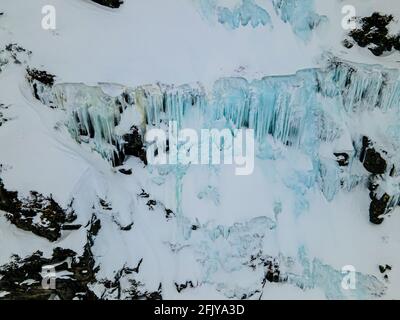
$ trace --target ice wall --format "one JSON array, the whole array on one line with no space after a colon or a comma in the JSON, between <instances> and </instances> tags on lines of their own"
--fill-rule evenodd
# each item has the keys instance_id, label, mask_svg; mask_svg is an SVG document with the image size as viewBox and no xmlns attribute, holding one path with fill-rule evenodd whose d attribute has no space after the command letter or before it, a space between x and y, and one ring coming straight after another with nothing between
<instances>
[{"instance_id":1,"label":"ice wall","mask_svg":"<svg viewBox=\"0 0 400 320\"><path fill-rule=\"evenodd\" d=\"M273 5L278 16L286 23L290 24L294 33L299 37L305 41L307 41L311 38L313 30L321 23L327 20L327 17L318 15L315 11L315 7L314 0L273 0Z\"/></svg>"},{"instance_id":2,"label":"ice wall","mask_svg":"<svg viewBox=\"0 0 400 320\"><path fill-rule=\"evenodd\" d=\"M264 26L273 27L272 20L270 15L263 4L254 0L245 0L231 1L230 6L228 6L226 1L214 0L195 0L198 5L203 16L212 21L215 17L218 22L227 26L232 29L236 29L240 27L244 27L250 25L254 28ZM270 0L277 16L284 22L289 24L296 35L304 41L310 40L313 30L317 28L320 24L327 20L327 17L319 15L315 11L315 5L314 0Z\"/></svg>"},{"instance_id":3,"label":"ice wall","mask_svg":"<svg viewBox=\"0 0 400 320\"><path fill-rule=\"evenodd\" d=\"M206 128L223 126L227 128L254 128L257 144L268 150L267 136L289 147L300 150L311 159L313 168L302 181L307 181L306 188L312 188L316 182L327 199L332 200L339 189L344 187L349 190L362 181L363 172L360 168L359 161L352 161L358 157L361 147L360 143L365 125L375 132L382 143L389 140L392 153L398 149L399 143L390 138L393 134L400 105L400 90L399 71L387 69L378 66L360 65L328 57L325 66L317 69L307 69L299 71L295 75L265 77L259 80L249 81L243 78L223 78L216 81L211 92L206 92L200 84L184 85L178 87L160 84L129 88L120 87L118 92L112 95L105 93L101 86L93 87L77 84L57 84L51 89L45 86L41 90L41 101L53 104L67 111L68 117L66 124L72 136L79 142L87 142L106 159L111 162L115 162L115 157L122 152L124 143L123 136L134 126L145 129L152 126L167 128L169 121L177 121L179 127L192 126L193 122L187 121L195 115L196 126ZM372 115L365 123L358 123L369 112L378 112L381 117L391 117L393 125L383 129ZM340 167L334 154L345 153L349 163ZM298 188L298 184L294 186L290 184L291 188Z\"/></svg>"},{"instance_id":4,"label":"ice wall","mask_svg":"<svg viewBox=\"0 0 400 320\"><path fill-rule=\"evenodd\" d=\"M180 128L253 128L256 136L257 157L264 159L279 159L292 150L308 161L307 167L290 168L278 177L288 192L291 213L297 218L310 208L309 195L319 191L328 201L332 201L341 189L350 190L362 183L365 187L376 177L379 185L374 190L376 200L390 196L389 208L398 204L400 197L400 184L397 169L382 176L370 176L360 160L363 145L362 138L366 131L380 146L377 151L387 150L387 168L398 164L397 154L400 147L400 141L392 138L398 133L396 125L399 121L399 71L375 66L356 64L328 57L321 68L302 70L287 76L271 76L251 81L236 77L223 78L216 81L211 90L207 91L199 84L177 86L158 84L130 88L108 84L93 86L78 84L37 85L36 91L41 101L65 112L65 124L72 137L79 143L86 143L113 165L117 165L115 157L124 152L125 137L134 127L143 134L150 128L159 127L168 130L169 121L176 120ZM202 271L197 280L201 283L214 284L225 296L238 298L259 295L263 289L259 284L272 275L265 271L265 264L271 257L261 252L264 248L263 239L277 228L277 220L263 215L230 226L199 223L193 230L193 220L184 214L181 204L185 187L183 179L191 166L169 166L155 169L163 172L164 181L154 183L161 186L169 175L176 179L174 194L177 206L173 208L178 231L177 246L192 248ZM328 298L370 298L384 293L385 287L375 277L359 274L357 290L349 293L341 287L342 273L318 259L308 259L301 250L296 260L300 267L295 270L284 264L285 257L274 257L282 261L278 281L294 285L302 289L322 288ZM223 201L219 196L220 190L211 185L197 194L198 199L207 198L219 207ZM242 275L243 284L233 287L221 275L228 277L237 273ZM285 161L292 161L289 155Z\"/></svg>"},{"instance_id":5,"label":"ice wall","mask_svg":"<svg viewBox=\"0 0 400 320\"><path fill-rule=\"evenodd\" d=\"M227 24L230 28L235 29L241 26L247 26L249 23L254 29L260 25L264 26L267 25L272 25L271 18L267 11L255 3L255 0L242 0L241 5L237 6L232 10L228 8L224 7L218 7L217 9L218 21L223 24Z\"/></svg>"}]
</instances>

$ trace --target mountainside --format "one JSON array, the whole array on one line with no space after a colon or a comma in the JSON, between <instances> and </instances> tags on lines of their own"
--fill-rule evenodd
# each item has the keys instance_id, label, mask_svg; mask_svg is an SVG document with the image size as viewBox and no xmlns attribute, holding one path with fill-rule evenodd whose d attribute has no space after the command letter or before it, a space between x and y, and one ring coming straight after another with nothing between
<instances>
[{"instance_id":1,"label":"mountainside","mask_svg":"<svg viewBox=\"0 0 400 320\"><path fill-rule=\"evenodd\" d=\"M399 68L400 6L396 1L353 1L352 8L338 0L153 0L139 1L67 0L2 0L0 10L0 210L0 299L398 299L400 295L400 232L400 155L400 72ZM151 141L150 136L165 134L165 141ZM353 7L355 17L346 21Z\"/></svg>"}]
</instances>

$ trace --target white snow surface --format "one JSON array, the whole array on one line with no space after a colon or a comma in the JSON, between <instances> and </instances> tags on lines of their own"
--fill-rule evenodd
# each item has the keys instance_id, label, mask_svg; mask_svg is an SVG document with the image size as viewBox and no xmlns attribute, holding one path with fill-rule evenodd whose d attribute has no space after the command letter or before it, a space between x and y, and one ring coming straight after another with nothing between
<instances>
[{"instance_id":1,"label":"white snow surface","mask_svg":"<svg viewBox=\"0 0 400 320\"><path fill-rule=\"evenodd\" d=\"M158 170L145 167L137 158L130 158L124 166L134 169L131 176L121 174L99 155L84 144L77 144L65 127L53 128L65 117L62 110L48 108L34 99L25 79L24 67L28 65L55 74L57 83L83 83L87 85L110 83L133 87L161 82L176 85L199 82L209 91L216 80L225 77L240 76L249 80L276 75L291 75L302 69L320 67L322 53L328 52L340 58L364 64L379 64L387 68L399 69L399 53L377 58L367 50L355 47L348 51L341 44L345 32L341 27L343 1L316 0L316 13L328 16L328 22L314 30L310 41L304 43L274 12L271 1L263 0L255 1L271 14L273 28L247 26L232 30L203 16L196 0L126 0L120 9L110 9L82 0L1 0L0 8L5 14L0 19L0 48L10 43L16 43L33 52L24 65L8 64L0 75L0 103L11 105L6 114L12 119L0 128L0 162L3 166L0 176L7 188L26 196L32 189L51 196L64 208L74 197L78 223L86 226L100 197L112 205L111 213L95 209L102 226L93 248L96 262L100 267L98 278L111 278L125 265L134 267L143 259L137 279L144 283L147 289L155 291L161 282L165 299L219 299L237 298L256 289L262 290L262 299L297 299L358 298L350 292L343 291L343 296L333 296L329 287L317 283L310 288L301 289L293 283L278 284L270 283L260 289L260 271L244 267L242 257L261 248L268 256L296 259L295 266L285 266L289 273L302 274L299 252L304 247L310 262L316 259L340 273L343 266L353 265L359 273L376 277L387 289L381 299L400 299L400 215L397 208L381 225L372 225L368 219L369 196L367 188L362 183L350 191L340 190L332 201L327 201L318 186L302 194L310 206L300 214L295 213L298 195L286 182L298 173L310 170L310 159L301 151L273 141L278 159L256 158L254 174L238 178L230 166L221 166L215 170L203 166L191 167L183 178L181 200L177 196L177 180L174 171L159 174ZM69 248L81 254L86 237L82 232L67 232L55 243L18 229L7 221L0 212L0 265L6 264L13 253L24 257L38 250L49 256L55 247ZM352 1L361 17L378 10L400 16L400 6L396 0ZM377 116L386 121L387 115L371 112L361 117L354 125L362 132L380 131ZM57 29L49 32L41 28L42 6L52 4L57 9ZM149 212L145 199L138 197L142 189L161 204ZM196 282L198 287L177 293L174 283ZM388 264L393 267L386 282L378 268L378 264ZM214 237L215 230L231 228L239 224L238 231L229 231L227 236ZM178 213L175 219L166 220L162 205ZM186 225L180 221L189 221L202 227L197 231L183 230ZM332 154L333 146L322 146L321 153ZM131 231L121 231L118 225L126 226L133 222ZM110 95L119 93L108 87L104 91Z\"/></svg>"}]
</instances>

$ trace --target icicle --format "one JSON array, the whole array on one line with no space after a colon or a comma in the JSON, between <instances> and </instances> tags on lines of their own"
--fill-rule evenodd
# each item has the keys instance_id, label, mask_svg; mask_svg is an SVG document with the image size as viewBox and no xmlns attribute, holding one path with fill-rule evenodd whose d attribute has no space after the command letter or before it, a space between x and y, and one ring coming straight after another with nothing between
<instances>
[{"instance_id":1,"label":"icicle","mask_svg":"<svg viewBox=\"0 0 400 320\"><path fill-rule=\"evenodd\" d=\"M241 6L237 6L232 10L225 7L218 7L217 10L218 17L218 21L223 24L227 24L230 28L235 29L241 26L246 26L250 23L253 28L255 28L260 25L272 25L271 17L266 10L259 6L252 0L242 0Z\"/></svg>"},{"instance_id":2,"label":"icicle","mask_svg":"<svg viewBox=\"0 0 400 320\"><path fill-rule=\"evenodd\" d=\"M303 40L308 41L311 37L311 33L318 25L327 20L327 16L321 16L315 13L315 8L314 0L273 0L273 5L277 14L279 15L283 22L288 23L291 25L293 32Z\"/></svg>"}]
</instances>

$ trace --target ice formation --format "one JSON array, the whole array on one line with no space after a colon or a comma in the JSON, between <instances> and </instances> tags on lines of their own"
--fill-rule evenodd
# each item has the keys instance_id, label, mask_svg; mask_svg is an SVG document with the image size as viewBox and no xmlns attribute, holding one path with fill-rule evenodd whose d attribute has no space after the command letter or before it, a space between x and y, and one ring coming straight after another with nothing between
<instances>
[{"instance_id":1,"label":"ice formation","mask_svg":"<svg viewBox=\"0 0 400 320\"><path fill-rule=\"evenodd\" d=\"M314 0L272 0L276 12L284 22L290 24L294 33L298 36L305 41L309 40L311 36L311 31L317 27L320 23L325 22L327 18L323 16L318 15L315 11L315 7Z\"/></svg>"},{"instance_id":2,"label":"ice formation","mask_svg":"<svg viewBox=\"0 0 400 320\"><path fill-rule=\"evenodd\" d=\"M227 25L232 29L236 29L242 26L250 25L254 28L261 26L266 26L273 27L271 17L267 10L254 0L241 0L232 8L224 6L222 1L214 0L197 0L203 15L209 19L216 16L219 23ZM315 11L315 5L314 0L307 0L303 1L297 0L271 0L272 5L279 18L285 23L289 23L294 33L304 41L310 40L313 30L317 28L321 23L327 21L327 17L319 15Z\"/></svg>"},{"instance_id":3,"label":"ice formation","mask_svg":"<svg viewBox=\"0 0 400 320\"><path fill-rule=\"evenodd\" d=\"M224 7L218 7L218 21L223 24L227 24L230 28L235 29L241 26L246 26L250 23L253 28L254 28L260 25L271 25L271 18L266 10L259 6L255 4L255 0L242 0L242 4L232 10L228 8Z\"/></svg>"},{"instance_id":4,"label":"ice formation","mask_svg":"<svg viewBox=\"0 0 400 320\"><path fill-rule=\"evenodd\" d=\"M131 89L121 87L118 96L111 96L104 93L100 87L92 87L76 84L58 84L50 92L42 95L43 102L49 101L68 112L67 126L72 136L79 142L90 142L97 151L106 159L112 162L119 153L123 152L123 135L129 132L132 126L167 126L170 121L176 121L181 128L186 124L195 113L202 116L203 127L212 127L222 120L227 128L251 128L255 130L256 138L260 146L259 157L268 149L266 137L271 136L281 143L300 150L310 157L313 169L308 173L309 177L300 179L307 181L306 188L310 188L314 183L318 183L327 199L332 200L341 186L350 190L362 180L353 160L360 153L362 133L353 128L352 119L364 112L377 109L384 113L396 113L400 104L400 89L399 72L376 66L363 66L329 57L324 68L302 70L293 75L288 76L268 77L250 82L243 78L224 78L216 81L211 92L207 94L200 84L176 87L164 85L150 85ZM333 153L345 152L349 157L349 168L340 167L334 159ZM330 155L320 154L325 145L334 145ZM398 145L389 147L398 149ZM125 117L125 124L120 124Z\"/></svg>"},{"instance_id":5,"label":"ice formation","mask_svg":"<svg viewBox=\"0 0 400 320\"><path fill-rule=\"evenodd\" d=\"M120 43L107 35L126 35L114 29L114 24L98 39L92 28L99 17L114 12L118 25L138 26L132 14L135 3L127 0L117 11L82 4L82 10L92 10L87 26L96 51L121 55L110 61L111 72L104 66L103 55L88 54L93 60L94 69L83 60L80 51L71 65L81 72L61 67L48 49L42 60L35 44L22 37L21 43L33 45L36 56L27 66L23 61L31 54L14 44L0 51L0 87L5 88L0 107L0 145L1 153L0 178L0 240L7 243L0 252L0 297L26 297L34 292L39 297L55 297L40 286L40 268L47 264L61 264L62 286L55 298L95 299L225 298L248 299L274 298L281 293L287 297L342 299L398 298L397 250L399 246L395 223L399 221L396 211L400 201L399 150L400 71L383 65L351 62L352 56L325 55L314 63L302 57L287 69L274 68L273 63L295 56L290 51L286 57L270 52L277 38L289 48L313 57L318 44L311 33L325 18L316 13L314 1L272 0L268 3L256 0L221 1L217 0L197 0L205 14L218 23L215 34L212 25L198 17L197 10L179 1L169 3L157 2L167 12L170 8L183 10L185 19L193 19L193 30L182 32L184 48L175 45L181 37L160 39L172 29L157 29L155 21L166 18L179 32L183 30L179 20L153 9L150 1L139 5L153 14L153 19L139 19L143 33L135 33L135 41ZM145 135L150 129L159 128L171 132L170 121L176 121L178 127L196 130L216 128L233 132L237 129L250 128L254 130L256 141L255 173L249 177L235 177L229 166L217 164L195 165L169 164L158 166L147 162ZM234 49L225 65L207 52L211 44L220 52L219 39L233 37L222 44ZM343 288L343 266L355 264L357 285L353 291ZM68 41L52 41L67 34L76 42L81 36L65 27L58 33L48 33L50 43L58 50ZM263 27L278 19L288 24L281 37ZM80 13L80 8L63 1L63 14ZM377 267L381 264L395 265L389 279ZM165 53L166 43L177 49L176 62ZM200 60L190 73L184 70L191 66L194 47ZM154 54L148 54L154 43L162 44ZM199 30L209 35L210 41L203 42ZM32 68L41 68L56 73L56 77ZM190 58L187 64L181 59L180 50ZM170 72L174 68L185 75L180 78ZM136 63L145 57L143 68ZM239 49L238 39L246 44ZM168 140L165 149L173 150ZM24 215L17 215L21 206ZM27 267L30 273L19 272Z\"/></svg>"},{"instance_id":6,"label":"ice formation","mask_svg":"<svg viewBox=\"0 0 400 320\"><path fill-rule=\"evenodd\" d=\"M324 67L302 70L293 75L265 77L258 80L249 81L243 78L223 78L216 81L211 91L207 92L200 84L185 85L177 87L160 84L128 88L116 85L104 84L92 87L81 84L57 84L52 87L38 84L40 100L64 111L66 115L64 123L72 137L79 143L87 143L108 161L116 166L115 155L124 151L124 136L135 126L143 135L148 128L159 127L167 129L170 121L176 121L180 129L193 124L193 118L197 127L251 128L255 130L258 148L257 155L260 159L280 159L282 148L297 150L308 159L309 167L286 172L282 179L285 186L294 193L294 214L298 216L309 210L308 193L319 189L328 201L333 201L337 193L342 189L349 191L358 185L377 178L375 194L377 201L388 194L387 211L398 205L400 194L398 175L394 172L385 174L383 178L373 175L368 178L368 173L362 166L360 155L366 152L363 124L356 124L356 119L367 112L378 112L382 117L391 116L396 124L400 101L399 71L352 63L327 56ZM358 273L359 284L358 290L349 293L341 288L342 272L316 259L311 261L305 257L304 247L299 252L297 269L285 262L288 258L281 255L274 258L263 252L263 238L276 228L276 218L282 210L281 204L274 209L275 219L261 216L230 226L196 223L186 216L182 203L185 178L190 172L190 166L168 165L160 168L149 167L150 172L159 172L152 178L155 184L163 186L171 173L175 178L175 201L174 212L179 235L176 239L176 250L180 251L187 246L194 249L203 272L191 283L216 284L220 293L232 298L259 296L263 290L258 284L262 283L264 277L276 277L261 268L247 280L254 284L230 286L220 279L221 275L236 272L247 272L248 264L254 265L256 270L267 261L280 261L276 281L291 284L303 289L321 288L328 298L340 299L349 298L369 298L383 295L386 287L374 277ZM386 156L387 168L396 162L396 151L400 147L390 139L392 126L382 128L378 123L374 129L378 133L374 137L392 156ZM221 206L219 189L211 184L197 193L197 198L202 201L208 201L217 207ZM157 202L148 200L147 205L153 209L158 206ZM131 225L129 217L125 222L118 222L118 226Z\"/></svg>"}]
</instances>

